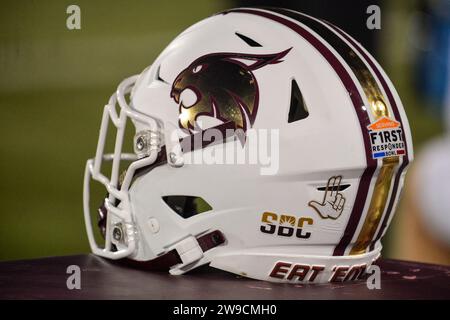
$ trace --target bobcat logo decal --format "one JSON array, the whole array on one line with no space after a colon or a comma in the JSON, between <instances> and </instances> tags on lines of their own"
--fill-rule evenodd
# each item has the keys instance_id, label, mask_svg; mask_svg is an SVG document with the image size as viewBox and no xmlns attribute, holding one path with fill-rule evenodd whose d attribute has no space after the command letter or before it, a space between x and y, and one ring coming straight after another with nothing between
<instances>
[{"instance_id":1,"label":"bobcat logo decal","mask_svg":"<svg viewBox=\"0 0 450 320\"><path fill-rule=\"evenodd\" d=\"M198 128L197 119L201 114L217 118L225 123L230 121L235 123L235 127L245 131L254 124L258 108L259 96L258 82L252 72L267 65L281 63L283 58L292 48L278 53L261 55L257 54L231 53L213 53L198 58L180 73L173 82L170 95L179 106L179 127L192 133ZM182 92L188 88L196 94L196 101L188 105L183 104Z\"/></svg>"}]
</instances>

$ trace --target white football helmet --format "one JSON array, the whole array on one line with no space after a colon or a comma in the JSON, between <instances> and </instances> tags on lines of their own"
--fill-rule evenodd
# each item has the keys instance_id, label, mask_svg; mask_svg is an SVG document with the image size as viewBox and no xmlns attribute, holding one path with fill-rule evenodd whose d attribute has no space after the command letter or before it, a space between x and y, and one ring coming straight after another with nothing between
<instances>
[{"instance_id":1,"label":"white football helmet","mask_svg":"<svg viewBox=\"0 0 450 320\"><path fill-rule=\"evenodd\" d=\"M205 264L246 277L277 282L318 282L355 280L379 257L382 246L380 242L391 220L399 199L407 166L413 159L413 148L409 124L399 97L393 85L377 62L358 42L332 24L295 11L279 9L238 8L219 13L192 26L175 38L153 63L140 74L123 81L104 109L96 156L87 162L84 189L84 212L90 245L94 254L113 259L126 259L132 263L151 269L166 269L176 276ZM90 209L90 184L93 179L106 187L108 195L98 211L100 228L105 238L104 246L99 246L95 240ZM264 143L251 143L256 138L268 144L266 161L252 161L252 155L236 161L233 152L254 152L256 147L264 149ZM108 126L111 122L117 130L114 151L107 155L105 148ZM126 139L125 128L128 119L136 129L134 139ZM121 145L133 142L135 152L125 153ZM111 175L104 174L101 167L107 162L112 162ZM121 168L124 161L131 162L124 172Z\"/></svg>"}]
</instances>

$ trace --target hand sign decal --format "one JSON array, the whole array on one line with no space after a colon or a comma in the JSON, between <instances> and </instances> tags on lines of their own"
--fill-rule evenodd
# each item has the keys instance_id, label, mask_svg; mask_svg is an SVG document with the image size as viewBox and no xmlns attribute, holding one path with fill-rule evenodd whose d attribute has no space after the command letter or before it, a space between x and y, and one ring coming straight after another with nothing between
<instances>
[{"instance_id":1,"label":"hand sign decal","mask_svg":"<svg viewBox=\"0 0 450 320\"><path fill-rule=\"evenodd\" d=\"M311 207L324 219L328 219L329 218L334 220L338 218L342 214L346 200L343 195L339 192L342 176L333 176L329 178L324 194L324 197L321 203L314 200L311 201L307 204Z\"/></svg>"}]
</instances>

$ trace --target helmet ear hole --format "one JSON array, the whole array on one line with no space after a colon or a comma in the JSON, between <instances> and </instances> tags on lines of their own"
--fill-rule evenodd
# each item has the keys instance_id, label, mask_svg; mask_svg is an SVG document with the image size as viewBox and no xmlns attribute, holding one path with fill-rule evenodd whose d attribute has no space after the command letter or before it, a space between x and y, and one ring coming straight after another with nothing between
<instances>
[{"instance_id":1,"label":"helmet ear hole","mask_svg":"<svg viewBox=\"0 0 450 320\"><path fill-rule=\"evenodd\" d=\"M198 214L212 210L212 208L204 199L200 197L191 196L175 195L170 196L163 196L162 198L165 203L175 212L179 215L184 218L189 218Z\"/></svg>"},{"instance_id":2,"label":"helmet ear hole","mask_svg":"<svg viewBox=\"0 0 450 320\"><path fill-rule=\"evenodd\" d=\"M288 118L288 123L290 123L307 118L309 115L309 113L298 85L295 79L292 79L291 86L291 95L290 108Z\"/></svg>"}]
</instances>

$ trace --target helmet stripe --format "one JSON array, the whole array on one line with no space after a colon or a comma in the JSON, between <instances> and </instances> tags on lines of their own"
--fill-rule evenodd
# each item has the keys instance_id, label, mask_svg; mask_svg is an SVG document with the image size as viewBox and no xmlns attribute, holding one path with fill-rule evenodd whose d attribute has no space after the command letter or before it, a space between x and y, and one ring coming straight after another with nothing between
<instances>
[{"instance_id":1,"label":"helmet stripe","mask_svg":"<svg viewBox=\"0 0 450 320\"><path fill-rule=\"evenodd\" d=\"M354 81L348 72L333 52L324 45L321 40L300 25L278 15L263 11L252 9L232 9L226 12L236 12L247 13L261 16L285 25L294 31L316 48L329 63L340 78L346 89L350 94L351 99L360 124L365 149L366 159L366 168L361 176L354 205L349 219L343 235L339 243L334 250L333 255L344 255L345 250L352 239L359 224L364 207L366 202L371 180L377 166L377 161L372 158L371 150L367 126L370 125L370 117L368 111L360 107L365 104ZM333 42L338 42L341 50L338 50L344 60L348 61L356 56L349 56L351 49L348 45L329 29L325 27L321 29L319 34L328 31L327 38L334 37ZM280 9L267 9L286 16L303 23L307 17L294 12ZM307 23L309 28L311 23Z\"/></svg>"},{"instance_id":2,"label":"helmet stripe","mask_svg":"<svg viewBox=\"0 0 450 320\"><path fill-rule=\"evenodd\" d=\"M357 51L361 54L372 69L380 82L388 98L396 120L399 121L403 129L403 123L397 104L384 76L382 74L379 69L372 60L361 47L361 46L344 32L332 24L328 23L328 25L341 35L355 47ZM402 173L409 163L408 145L405 142L405 156L403 157L403 161L396 174L392 194L384 217L378 232L376 236L371 243L370 250L373 250L376 243L383 235L389 221L397 196L399 182ZM403 141L406 141L405 132L403 130L402 135Z\"/></svg>"},{"instance_id":3,"label":"helmet stripe","mask_svg":"<svg viewBox=\"0 0 450 320\"><path fill-rule=\"evenodd\" d=\"M383 164L375 185L375 187L367 215L360 232L352 249L349 254L357 254L364 253L369 246L372 251L376 243L382 236L388 224L397 196L398 188L401 176L403 171L409 163L407 145L404 131L402 131L402 138L405 143L405 155L400 166L398 165L400 161L399 157L392 157L387 159L383 159ZM403 128L403 123L395 100L385 78L373 61L356 41L355 41L344 32L330 23L318 20L303 14L283 9L275 9L274 11L282 13L294 18L308 26L326 40L330 42L344 59L348 57L348 53L354 50L343 41L336 39L336 35L332 36L325 25L337 32L352 45L362 58L346 60L349 64L353 71L358 72L357 67L362 67L355 61L364 60L373 71L372 73L366 66L364 74L370 75L372 84L365 79L358 78L364 88L369 101L376 99L384 100L384 97L379 88L375 78L379 81L391 106L394 118L398 120ZM372 90L379 91L379 97L373 96ZM392 193L389 190L393 181ZM342 48L342 43L347 49ZM366 91L367 86L370 89Z\"/></svg>"}]
</instances>

